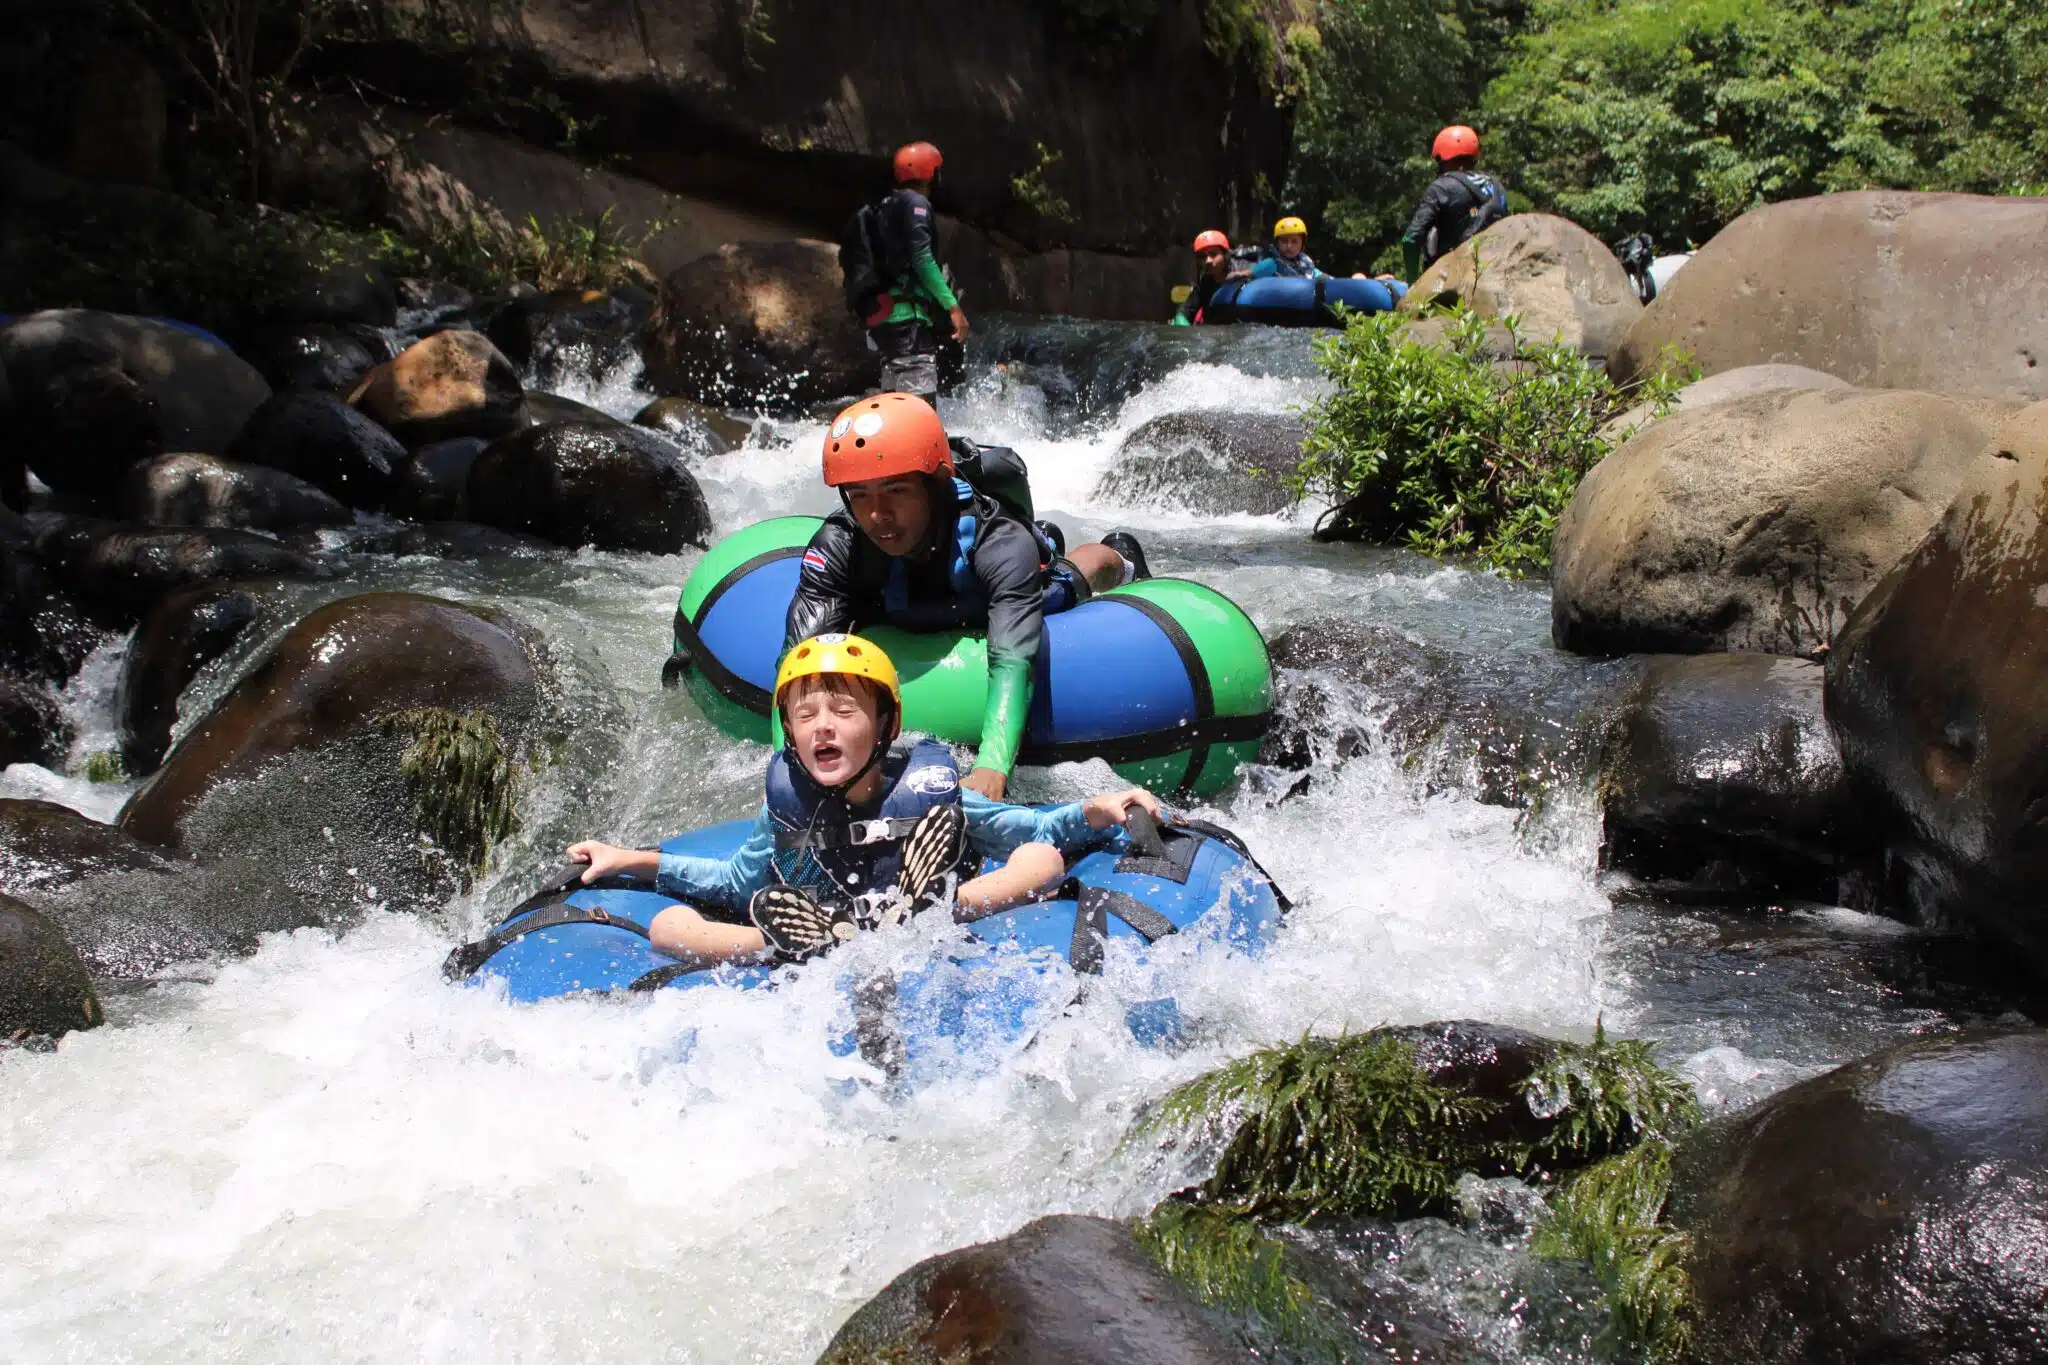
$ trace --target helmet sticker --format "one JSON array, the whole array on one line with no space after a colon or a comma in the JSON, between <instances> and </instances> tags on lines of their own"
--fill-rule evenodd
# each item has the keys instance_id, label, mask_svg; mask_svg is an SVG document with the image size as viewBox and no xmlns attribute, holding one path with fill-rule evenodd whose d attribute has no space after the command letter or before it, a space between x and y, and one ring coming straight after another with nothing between
<instances>
[{"instance_id":1,"label":"helmet sticker","mask_svg":"<svg viewBox=\"0 0 2048 1365\"><path fill-rule=\"evenodd\" d=\"M931 765L908 772L902 780L913 792L924 795L940 795L954 790L958 784L956 775L951 769L937 765Z\"/></svg>"},{"instance_id":2,"label":"helmet sticker","mask_svg":"<svg viewBox=\"0 0 2048 1365\"><path fill-rule=\"evenodd\" d=\"M842 414L832 426L830 432L831 438L836 439L844 437L850 425L850 418Z\"/></svg>"},{"instance_id":3,"label":"helmet sticker","mask_svg":"<svg viewBox=\"0 0 2048 1365\"><path fill-rule=\"evenodd\" d=\"M837 645L843 643L849 638L845 633L823 633L813 637L813 643L824 645Z\"/></svg>"},{"instance_id":4,"label":"helmet sticker","mask_svg":"<svg viewBox=\"0 0 2048 1365\"><path fill-rule=\"evenodd\" d=\"M852 429L855 435L864 438L873 437L882 429L885 423L884 418L878 413L871 412L862 415L853 422Z\"/></svg>"}]
</instances>

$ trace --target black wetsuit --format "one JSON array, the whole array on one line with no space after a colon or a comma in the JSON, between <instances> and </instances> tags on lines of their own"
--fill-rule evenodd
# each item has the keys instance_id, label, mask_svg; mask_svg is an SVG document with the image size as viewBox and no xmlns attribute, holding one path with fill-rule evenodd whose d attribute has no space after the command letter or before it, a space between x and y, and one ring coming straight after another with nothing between
<instances>
[{"instance_id":1,"label":"black wetsuit","mask_svg":"<svg viewBox=\"0 0 2048 1365\"><path fill-rule=\"evenodd\" d=\"M1182 326L1205 322L1203 314L1217 291L1227 282L1248 278L1248 272L1234 270L1222 280L1213 279L1206 271L1199 273L1187 299L1179 307L1174 321Z\"/></svg>"},{"instance_id":2,"label":"black wetsuit","mask_svg":"<svg viewBox=\"0 0 2048 1365\"><path fill-rule=\"evenodd\" d=\"M1439 176L1425 191L1401 239L1411 282L1426 267L1507 214L1504 186L1494 178L1479 171L1451 171Z\"/></svg>"},{"instance_id":3,"label":"black wetsuit","mask_svg":"<svg viewBox=\"0 0 2048 1365\"><path fill-rule=\"evenodd\" d=\"M894 302L888 317L869 328L884 361L883 390L910 392L935 403L938 391L938 356L943 339L951 337L950 313L958 301L935 257L936 219L928 198L915 190L899 189L880 205L878 213L884 287Z\"/></svg>"}]
</instances>

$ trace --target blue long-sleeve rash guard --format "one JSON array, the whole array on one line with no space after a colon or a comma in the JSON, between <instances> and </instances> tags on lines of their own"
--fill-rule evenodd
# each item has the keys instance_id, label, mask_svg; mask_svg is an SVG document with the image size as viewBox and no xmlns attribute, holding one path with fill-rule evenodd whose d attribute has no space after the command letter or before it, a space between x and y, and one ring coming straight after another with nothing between
<instances>
[{"instance_id":1,"label":"blue long-sleeve rash guard","mask_svg":"<svg viewBox=\"0 0 2048 1365\"><path fill-rule=\"evenodd\" d=\"M660 858L656 885L659 892L691 902L744 910L754 893L775 883L771 860L775 844L774 823L764 803L744 844L729 859L663 852ZM1075 802L1044 810L995 801L964 787L960 790L969 846L984 858L1002 861L1025 843L1046 843L1058 848L1064 856L1085 852L1108 833L1089 828L1082 802Z\"/></svg>"}]
</instances>

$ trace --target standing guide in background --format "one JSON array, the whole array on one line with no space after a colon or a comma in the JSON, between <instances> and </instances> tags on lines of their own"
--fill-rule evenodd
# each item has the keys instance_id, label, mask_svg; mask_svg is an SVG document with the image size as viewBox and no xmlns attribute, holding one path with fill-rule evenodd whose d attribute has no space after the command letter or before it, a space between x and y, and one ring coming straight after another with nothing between
<instances>
[{"instance_id":1,"label":"standing guide in background","mask_svg":"<svg viewBox=\"0 0 2048 1365\"><path fill-rule=\"evenodd\" d=\"M1401 240L1407 279L1413 283L1430 264L1509 214L1506 193L1499 181L1475 169L1481 144L1474 129L1458 124L1441 130L1434 140L1432 151L1442 173L1426 190Z\"/></svg>"},{"instance_id":2,"label":"standing guide in background","mask_svg":"<svg viewBox=\"0 0 2048 1365\"><path fill-rule=\"evenodd\" d=\"M926 141L899 147L892 160L896 189L880 203L861 207L842 234L840 256L846 302L883 358L881 391L911 393L936 404L939 386L939 354L942 338L964 343L970 325L944 269L934 257L935 221L929 197L937 182L943 162L939 149Z\"/></svg>"}]
</instances>

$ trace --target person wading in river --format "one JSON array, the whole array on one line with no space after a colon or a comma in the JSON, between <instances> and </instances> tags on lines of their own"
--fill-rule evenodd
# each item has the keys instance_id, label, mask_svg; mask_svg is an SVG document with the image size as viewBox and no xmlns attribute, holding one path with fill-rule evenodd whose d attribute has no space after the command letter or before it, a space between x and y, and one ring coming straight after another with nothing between
<instances>
[{"instance_id":1,"label":"person wading in river","mask_svg":"<svg viewBox=\"0 0 2048 1365\"><path fill-rule=\"evenodd\" d=\"M986 859L1002 866L959 883L953 899L963 912L993 911L1034 899L1064 878L1067 856L1080 854L1136 807L1162 818L1157 798L1138 788L1041 811L1002 803L962 789L949 749L931 740L901 744L901 688L893 663L879 646L856 635L828 634L801 642L779 666L774 699L783 721L785 747L769 763L764 804L744 845L724 860L579 841L567 850L586 884L618 875L654 880L657 890L693 903L663 910L648 927L653 947L667 954L719 961L760 956L770 949L785 960L804 961L866 930L901 922L943 900L953 881Z\"/></svg>"},{"instance_id":2,"label":"person wading in river","mask_svg":"<svg viewBox=\"0 0 2048 1365\"><path fill-rule=\"evenodd\" d=\"M899 148L892 159L896 190L879 204L861 208L843 234L840 257L848 304L867 328L871 342L883 357L882 390L913 393L934 404L938 399L941 338L964 344L971 327L934 249L936 222L930 199L944 161L938 149L929 142L915 142Z\"/></svg>"},{"instance_id":3,"label":"person wading in river","mask_svg":"<svg viewBox=\"0 0 2048 1365\"><path fill-rule=\"evenodd\" d=\"M1505 190L1498 180L1476 169L1480 146L1475 130L1459 124L1439 131L1431 148L1441 173L1424 193L1401 239L1407 278L1412 284L1430 264L1509 214Z\"/></svg>"},{"instance_id":4,"label":"person wading in river","mask_svg":"<svg viewBox=\"0 0 2048 1365\"><path fill-rule=\"evenodd\" d=\"M826 519L802 555L799 582L785 622L785 649L811 636L882 622L912 632L986 630L989 684L976 766L964 781L969 788L995 800L1003 796L1022 741L1045 614L1067 610L1099 591L1149 576L1142 549L1131 534L1119 532L1064 553L1024 510L965 479L936 412L926 400L910 394L892 393L858 401L834 418L823 445L823 481L840 491L843 506Z\"/></svg>"}]
</instances>

